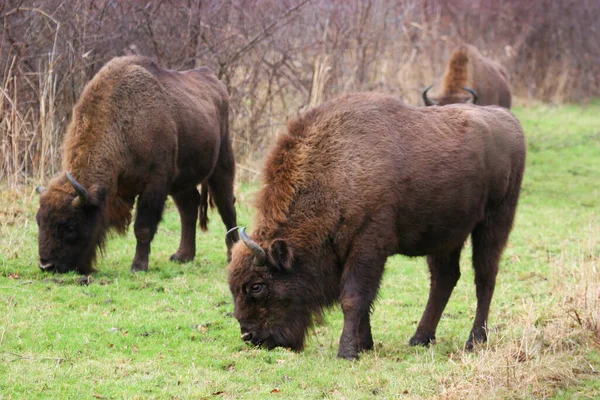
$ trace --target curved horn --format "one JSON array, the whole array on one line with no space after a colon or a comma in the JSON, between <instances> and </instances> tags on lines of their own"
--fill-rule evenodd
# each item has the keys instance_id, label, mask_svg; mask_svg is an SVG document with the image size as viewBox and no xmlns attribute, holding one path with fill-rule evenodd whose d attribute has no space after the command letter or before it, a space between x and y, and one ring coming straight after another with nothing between
<instances>
[{"instance_id":1,"label":"curved horn","mask_svg":"<svg viewBox=\"0 0 600 400\"><path fill-rule=\"evenodd\" d=\"M430 90L431 89L433 85L429 85L422 93L422 97L424 102L426 106L431 106L436 105L438 104L428 98L427 95L428 90Z\"/></svg>"},{"instance_id":2,"label":"curved horn","mask_svg":"<svg viewBox=\"0 0 600 400\"><path fill-rule=\"evenodd\" d=\"M225 236L226 236L227 239L232 233L236 231L241 227L238 226L236 226L227 231Z\"/></svg>"},{"instance_id":3,"label":"curved horn","mask_svg":"<svg viewBox=\"0 0 600 400\"><path fill-rule=\"evenodd\" d=\"M37 193L41 195L42 194L47 190L47 188L43 186L39 185L35 187L37 188L36 189Z\"/></svg>"},{"instance_id":4,"label":"curved horn","mask_svg":"<svg viewBox=\"0 0 600 400\"><path fill-rule=\"evenodd\" d=\"M235 226L226 232L225 238L227 243L231 243L228 241L232 241L233 240L230 236L236 232L239 228L239 226Z\"/></svg>"},{"instance_id":5,"label":"curved horn","mask_svg":"<svg viewBox=\"0 0 600 400\"><path fill-rule=\"evenodd\" d=\"M261 246L248 237L245 231L245 227L241 227L239 231L240 238L252 252L255 258L255 265L262 266L266 264L266 254L264 250Z\"/></svg>"},{"instance_id":6,"label":"curved horn","mask_svg":"<svg viewBox=\"0 0 600 400\"><path fill-rule=\"evenodd\" d=\"M478 97L476 91L468 87L463 87L463 89L467 91L471 94L473 98L472 101L473 104L477 104Z\"/></svg>"},{"instance_id":7,"label":"curved horn","mask_svg":"<svg viewBox=\"0 0 600 400\"><path fill-rule=\"evenodd\" d=\"M81 199L82 200L81 205L87 203L89 199L89 195L87 191L80 183L76 181L74 177L67 170L66 175L66 176L69 181L74 188L76 192Z\"/></svg>"}]
</instances>

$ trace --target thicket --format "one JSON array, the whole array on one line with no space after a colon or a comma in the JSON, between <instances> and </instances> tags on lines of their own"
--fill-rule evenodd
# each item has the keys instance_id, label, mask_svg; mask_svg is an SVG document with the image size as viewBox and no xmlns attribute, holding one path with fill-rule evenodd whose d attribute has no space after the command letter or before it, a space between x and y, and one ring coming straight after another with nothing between
<instances>
[{"instance_id":1,"label":"thicket","mask_svg":"<svg viewBox=\"0 0 600 400\"><path fill-rule=\"evenodd\" d=\"M373 90L398 94L411 104L418 104L421 89L441 78L450 50L462 41L470 43L508 68L514 94L522 100L532 99L550 102L582 102L600 95L600 5L597 0L478 0L187 0L118 1L114 0L10 0L0 3L0 17L3 27L0 43L0 182L16 185L30 180L43 181L60 170L61 144L72 108L84 86L111 57L129 54L148 55L167 68L186 69L202 65L210 66L228 87L231 98L231 129L238 162L238 176L245 180L254 178L265 151L285 124L287 117L343 92Z\"/></svg>"}]
</instances>

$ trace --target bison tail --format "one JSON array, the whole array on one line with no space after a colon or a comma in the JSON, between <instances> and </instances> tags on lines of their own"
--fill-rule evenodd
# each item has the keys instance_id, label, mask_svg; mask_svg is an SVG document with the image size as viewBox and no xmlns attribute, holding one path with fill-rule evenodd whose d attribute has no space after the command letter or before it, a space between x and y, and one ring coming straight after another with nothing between
<instances>
[{"instance_id":1,"label":"bison tail","mask_svg":"<svg viewBox=\"0 0 600 400\"><path fill-rule=\"evenodd\" d=\"M207 214L208 214L209 201L212 203L212 199L209 200L209 191L208 187L208 183L204 182L201 186L200 198L199 213L200 227L202 231L208 231L207 225L209 221Z\"/></svg>"}]
</instances>

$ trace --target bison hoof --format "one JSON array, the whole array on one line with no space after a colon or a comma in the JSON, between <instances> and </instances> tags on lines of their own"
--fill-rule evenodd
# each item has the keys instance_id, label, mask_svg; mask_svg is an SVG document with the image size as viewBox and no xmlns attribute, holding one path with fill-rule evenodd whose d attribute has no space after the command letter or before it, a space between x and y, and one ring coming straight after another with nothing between
<instances>
[{"instance_id":1,"label":"bison hoof","mask_svg":"<svg viewBox=\"0 0 600 400\"><path fill-rule=\"evenodd\" d=\"M417 333L410 339L409 344L412 346L423 346L427 347L432 344L435 344L436 339L434 333L428 331L428 332L421 333Z\"/></svg>"},{"instance_id":2,"label":"bison hoof","mask_svg":"<svg viewBox=\"0 0 600 400\"><path fill-rule=\"evenodd\" d=\"M194 258L194 256L193 255L189 256L183 255L178 252L177 252L170 257L170 261L178 263L186 263L193 260Z\"/></svg>"},{"instance_id":3,"label":"bison hoof","mask_svg":"<svg viewBox=\"0 0 600 400\"><path fill-rule=\"evenodd\" d=\"M135 260L132 264L130 271L131 272L147 272L148 268L148 264L147 263L135 262Z\"/></svg>"},{"instance_id":4,"label":"bison hoof","mask_svg":"<svg viewBox=\"0 0 600 400\"><path fill-rule=\"evenodd\" d=\"M487 336L484 330L483 330L479 332L472 332L469 337L465 345L465 350L468 351L473 351L474 348L477 344L481 344L487 342Z\"/></svg>"},{"instance_id":5,"label":"bison hoof","mask_svg":"<svg viewBox=\"0 0 600 400\"><path fill-rule=\"evenodd\" d=\"M85 275L77 279L77 283L83 286L87 286L91 284L92 282L92 277L89 275Z\"/></svg>"},{"instance_id":6,"label":"bison hoof","mask_svg":"<svg viewBox=\"0 0 600 400\"><path fill-rule=\"evenodd\" d=\"M368 351L373 350L374 344L372 339L363 339L365 340L361 341L359 345L360 351Z\"/></svg>"},{"instance_id":7,"label":"bison hoof","mask_svg":"<svg viewBox=\"0 0 600 400\"><path fill-rule=\"evenodd\" d=\"M355 352L345 351L340 350L338 353L337 357L340 358L342 358L351 361L360 359L358 353Z\"/></svg>"}]
</instances>

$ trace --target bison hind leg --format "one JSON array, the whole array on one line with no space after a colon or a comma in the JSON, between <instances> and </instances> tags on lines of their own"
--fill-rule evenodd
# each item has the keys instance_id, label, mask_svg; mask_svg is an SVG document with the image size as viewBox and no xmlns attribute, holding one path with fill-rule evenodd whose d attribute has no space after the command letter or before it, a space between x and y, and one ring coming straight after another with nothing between
<instances>
[{"instance_id":1,"label":"bison hind leg","mask_svg":"<svg viewBox=\"0 0 600 400\"><path fill-rule=\"evenodd\" d=\"M475 273L475 280L477 300L477 308L474 323L470 334L465 346L466 350L472 350L475 344L487 342L487 323L491 301L494 291L501 256L508 239L513 222L516 205L516 196L513 201L505 200L500 208L486 212L486 217L481 223L477 225L472 233L473 257L473 265Z\"/></svg>"},{"instance_id":2,"label":"bison hind leg","mask_svg":"<svg viewBox=\"0 0 600 400\"><path fill-rule=\"evenodd\" d=\"M182 263L189 262L195 258L196 246L195 242L196 238L196 224L198 216L198 208L200 204L200 195L196 187L193 187L186 191L172 195L174 201L179 211L181 224L181 235L179 249L170 258L171 261Z\"/></svg>"},{"instance_id":3,"label":"bison hind leg","mask_svg":"<svg viewBox=\"0 0 600 400\"><path fill-rule=\"evenodd\" d=\"M448 253L428 255L427 260L431 276L429 298L425 310L414 335L410 340L409 345L414 346L418 345L427 346L436 342L435 333L442 314L454 288L460 277L459 263L462 245Z\"/></svg>"},{"instance_id":4,"label":"bison hind leg","mask_svg":"<svg viewBox=\"0 0 600 400\"><path fill-rule=\"evenodd\" d=\"M229 231L237 225L236 219L235 198L233 188L235 164L230 146L227 151L221 153L216 167L212 174L208 179L208 183L211 197L215 204L227 231ZM225 241L227 248L227 261L231 262L231 249L234 243L239 239L237 231L226 237Z\"/></svg>"}]
</instances>

